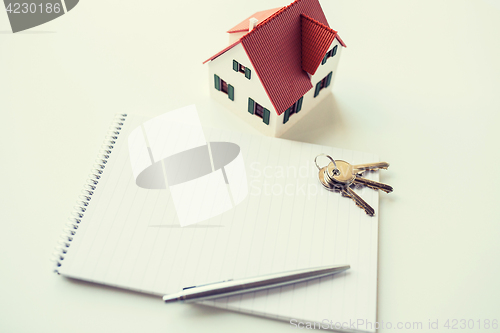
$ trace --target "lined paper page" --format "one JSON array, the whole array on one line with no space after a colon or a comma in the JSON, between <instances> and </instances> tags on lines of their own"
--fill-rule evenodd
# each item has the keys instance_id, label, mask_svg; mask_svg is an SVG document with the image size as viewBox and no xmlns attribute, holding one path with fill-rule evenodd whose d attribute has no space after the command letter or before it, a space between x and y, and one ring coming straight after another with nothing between
<instances>
[{"instance_id":1,"label":"lined paper page","mask_svg":"<svg viewBox=\"0 0 500 333\"><path fill-rule=\"evenodd\" d=\"M266 178L264 174L259 178L250 177L258 183L264 183L277 190L272 195L261 197L256 217L246 216L248 228L245 230L255 238L241 239L244 250L253 253L247 264L235 265L246 275L254 275L333 264L351 264L351 269L341 274L290 286L203 302L208 305L286 320L294 319L308 321L341 323L359 319L376 322L376 297L378 218L368 216L349 199L322 189L317 180L317 170L312 161L316 155L323 152L355 164L379 160L376 156L361 153L302 143L264 138L265 145L268 149L259 148L259 157L249 156L252 161L264 161L263 166L273 166L275 178ZM378 211L378 193L367 187L355 191ZM291 195L276 195L280 188L287 189ZM367 178L378 180L378 173L368 173ZM281 168L285 170L285 177L279 177ZM298 166L297 170L288 166Z\"/></svg>"},{"instance_id":2,"label":"lined paper page","mask_svg":"<svg viewBox=\"0 0 500 333\"><path fill-rule=\"evenodd\" d=\"M317 178L318 171L314 163L314 157L322 152L354 164L378 161L377 156L323 146L247 134L204 128L205 139L210 142L232 142L239 145L244 162L248 185L248 196L232 209L212 218L181 228L169 189L144 189L136 185L129 154L128 137L132 130L143 123L145 119L129 116L101 180L59 272L66 276L159 295L177 292L185 287L233 278L235 279L310 267L335 264L351 264L351 269L341 274L295 285L204 302L203 304L287 320L294 318L298 320L338 322L361 319L376 322L376 310L378 218L368 216L349 199L323 189ZM370 188L355 189L378 213L378 193ZM367 174L370 179L378 180L378 172ZM196 210L199 202L193 202L192 209Z\"/></svg>"}]
</instances>

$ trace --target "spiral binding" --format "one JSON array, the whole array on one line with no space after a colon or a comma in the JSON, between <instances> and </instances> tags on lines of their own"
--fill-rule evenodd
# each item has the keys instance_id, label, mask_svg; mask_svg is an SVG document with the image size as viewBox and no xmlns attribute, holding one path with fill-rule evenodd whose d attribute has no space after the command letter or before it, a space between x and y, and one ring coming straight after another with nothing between
<instances>
[{"instance_id":1,"label":"spiral binding","mask_svg":"<svg viewBox=\"0 0 500 333\"><path fill-rule=\"evenodd\" d=\"M54 272L59 273L58 269L61 265L70 246L74 236L77 232L92 197L105 169L115 144L121 131L128 114L120 114L115 117L111 126L99 151L98 157L94 164L88 179L82 190L82 194L78 196L77 204L72 212L68 222L65 223L65 227L56 247L56 251L53 253L52 258L56 265Z\"/></svg>"}]
</instances>

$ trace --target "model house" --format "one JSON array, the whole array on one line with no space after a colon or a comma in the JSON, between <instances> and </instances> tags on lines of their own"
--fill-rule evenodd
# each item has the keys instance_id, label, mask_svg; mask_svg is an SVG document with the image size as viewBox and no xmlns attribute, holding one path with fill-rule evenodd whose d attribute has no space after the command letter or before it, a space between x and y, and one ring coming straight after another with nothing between
<instances>
[{"instance_id":1,"label":"model house","mask_svg":"<svg viewBox=\"0 0 500 333\"><path fill-rule=\"evenodd\" d=\"M205 61L209 62L210 92L214 98L240 117L266 135L279 136L296 123L325 97L335 75L341 51L345 45L336 32L330 28L318 0L297 0L287 6L255 13L228 31L229 35L230 45Z\"/></svg>"}]
</instances>

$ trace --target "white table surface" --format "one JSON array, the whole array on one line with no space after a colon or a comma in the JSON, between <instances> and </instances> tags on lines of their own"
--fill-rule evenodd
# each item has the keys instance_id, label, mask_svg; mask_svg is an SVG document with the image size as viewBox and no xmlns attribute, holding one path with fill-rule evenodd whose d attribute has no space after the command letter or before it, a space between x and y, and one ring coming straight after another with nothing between
<instances>
[{"instance_id":1,"label":"white table surface","mask_svg":"<svg viewBox=\"0 0 500 333\"><path fill-rule=\"evenodd\" d=\"M273 0L152 1L148 2L84 0L69 13L49 23L18 34L11 34L6 12L0 10L0 224L0 332L290 332L290 324L206 307L177 304L165 305L156 297L66 279L52 273L51 252L91 167L114 112L130 112L152 116L192 103L197 103L203 124L249 132L255 131L208 98L208 73L202 62L227 44L225 31L255 11L287 5L287 1ZM286 138L375 153L392 165L380 178L396 189L389 195L381 193L379 212L378 322L423 322L422 332L449 331L443 325L447 319L500 320L500 215L498 210L500 182L498 174L500 133L500 0L401 0L321 0L330 25L338 31L348 46L343 52L331 98L326 103L328 111L309 118L286 134ZM428 321L439 320L439 330L428 330ZM382 328L380 332L399 331Z\"/></svg>"}]
</instances>

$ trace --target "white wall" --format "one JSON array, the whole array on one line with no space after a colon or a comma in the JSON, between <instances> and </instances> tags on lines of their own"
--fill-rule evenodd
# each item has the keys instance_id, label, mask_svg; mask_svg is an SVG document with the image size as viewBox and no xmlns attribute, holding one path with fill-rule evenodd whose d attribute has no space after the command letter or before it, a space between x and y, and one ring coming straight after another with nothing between
<instances>
[{"instance_id":1,"label":"white wall","mask_svg":"<svg viewBox=\"0 0 500 333\"><path fill-rule=\"evenodd\" d=\"M246 34L248 33L248 29L247 31L231 33L228 33L229 37L229 45L230 45L237 41Z\"/></svg>"},{"instance_id":2,"label":"white wall","mask_svg":"<svg viewBox=\"0 0 500 333\"><path fill-rule=\"evenodd\" d=\"M338 44L336 56L328 58L327 62L323 65L320 64L315 74L311 78L311 82L313 86L304 96L301 112L291 115L287 123L283 125L284 113L277 118L276 125L275 136L279 137L290 128L296 124L326 96L326 90L331 90L333 85L336 71L340 57L343 48L336 38L327 50L331 50L336 45ZM324 78L331 71L333 72L331 82L327 88L323 88L318 95L314 98L315 85Z\"/></svg>"},{"instance_id":3,"label":"white wall","mask_svg":"<svg viewBox=\"0 0 500 333\"><path fill-rule=\"evenodd\" d=\"M232 112L264 134L270 136L274 136L276 122L278 117L275 110L270 101L243 47L240 43L229 50L212 61L208 63L209 71L209 90L212 97ZM248 99L249 97L259 104L270 111L270 116L269 125L266 125L261 118L248 112ZM216 90L214 84L214 74L216 74L223 80L234 87L234 101L231 101L226 94L221 91ZM247 79L244 74L233 70L233 59L240 63L251 70L251 80ZM222 114L225 111L221 110Z\"/></svg>"}]
</instances>

